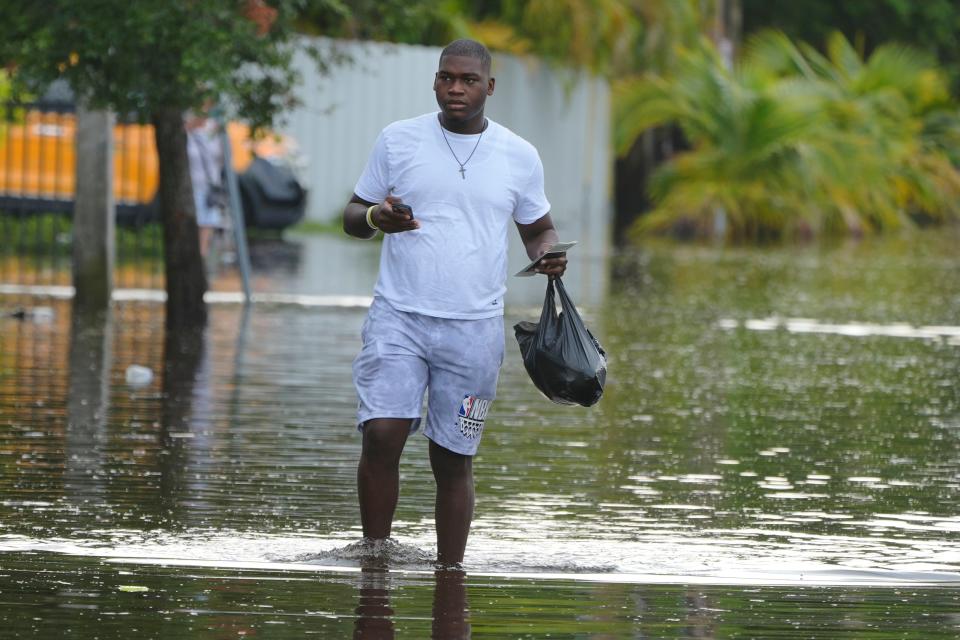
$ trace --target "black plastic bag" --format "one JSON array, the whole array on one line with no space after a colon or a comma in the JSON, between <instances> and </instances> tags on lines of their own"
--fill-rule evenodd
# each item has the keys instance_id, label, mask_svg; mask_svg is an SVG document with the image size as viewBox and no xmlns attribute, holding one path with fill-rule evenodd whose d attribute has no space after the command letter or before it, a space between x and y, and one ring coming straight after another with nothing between
<instances>
[{"instance_id":1,"label":"black plastic bag","mask_svg":"<svg viewBox=\"0 0 960 640\"><path fill-rule=\"evenodd\" d=\"M560 404L575 404L587 407L596 404L602 395L606 376L606 355L599 343L585 326L559 277L549 277L541 318L538 323L520 322L513 327L523 358L524 365L534 384L548 399ZM559 295L561 310L558 315L555 302L555 293Z\"/></svg>"}]
</instances>

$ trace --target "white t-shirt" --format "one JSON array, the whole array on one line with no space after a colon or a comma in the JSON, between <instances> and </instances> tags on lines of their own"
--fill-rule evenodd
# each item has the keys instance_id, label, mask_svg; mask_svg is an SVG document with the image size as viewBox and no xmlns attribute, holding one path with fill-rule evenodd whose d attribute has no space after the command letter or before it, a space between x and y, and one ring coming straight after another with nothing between
<instances>
[{"instance_id":1,"label":"white t-shirt","mask_svg":"<svg viewBox=\"0 0 960 640\"><path fill-rule=\"evenodd\" d=\"M355 188L356 195L370 202L381 202L391 193L410 205L421 228L412 231L386 235L381 254L379 274L374 293L398 309L442 318L477 319L502 315L507 272L508 231L514 221L523 224L533 223L551 210L544 192L543 167L535 147L511 131L491 120L482 135L463 135L441 130L437 112L387 125L379 136L364 171ZM465 164L465 177L461 177L460 166L454 155ZM453 151L446 145L444 133Z\"/></svg>"}]
</instances>

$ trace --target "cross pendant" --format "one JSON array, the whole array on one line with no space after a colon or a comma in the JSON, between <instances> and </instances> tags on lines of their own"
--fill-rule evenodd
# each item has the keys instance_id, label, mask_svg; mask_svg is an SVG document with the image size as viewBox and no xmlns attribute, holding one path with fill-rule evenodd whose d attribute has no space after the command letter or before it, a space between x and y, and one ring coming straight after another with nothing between
<instances>
[{"instance_id":1,"label":"cross pendant","mask_svg":"<svg viewBox=\"0 0 960 640\"><path fill-rule=\"evenodd\" d=\"M465 180L465 168L461 166L459 170L459 171L461 174L461 178Z\"/></svg>"}]
</instances>

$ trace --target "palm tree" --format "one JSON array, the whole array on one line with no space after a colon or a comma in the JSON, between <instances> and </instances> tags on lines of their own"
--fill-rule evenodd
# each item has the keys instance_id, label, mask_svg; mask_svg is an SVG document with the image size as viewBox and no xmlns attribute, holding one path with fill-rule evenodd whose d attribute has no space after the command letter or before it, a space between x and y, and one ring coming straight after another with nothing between
<instances>
[{"instance_id":1,"label":"palm tree","mask_svg":"<svg viewBox=\"0 0 960 640\"><path fill-rule=\"evenodd\" d=\"M619 85L616 90L615 135L618 149L624 152L641 132L650 127L677 123L693 149L676 156L656 172L649 187L657 206L641 220L641 230L663 229L682 219L692 220L706 234L719 222L725 225L735 237L785 227L790 220L802 219L807 214L813 183L808 168L812 153L805 144L820 137L816 130L824 126L811 100L782 99L747 68L728 70L710 44L703 40L697 48L683 53L672 77L648 76Z\"/></svg>"},{"instance_id":2,"label":"palm tree","mask_svg":"<svg viewBox=\"0 0 960 640\"><path fill-rule=\"evenodd\" d=\"M684 52L674 73L668 76L648 75L621 83L616 89L615 133L618 149L623 153L646 128L675 122L692 147L663 166L648 185L655 202L653 210L637 222L636 232L667 229L682 220L692 221L703 234L718 233L740 238L842 229L857 233L906 226L920 213L935 221L957 216L956 196L960 194L960 178L946 151L959 130L956 109L949 103L945 80L929 60L909 49L886 45L864 61L840 34L831 37L825 56L805 45L795 45L779 32L765 32L751 41L738 65L728 70L707 40Z\"/></svg>"},{"instance_id":3,"label":"palm tree","mask_svg":"<svg viewBox=\"0 0 960 640\"><path fill-rule=\"evenodd\" d=\"M960 178L950 157L955 147L960 120L955 106L950 100L947 80L932 58L910 48L889 44L880 47L865 61L841 34L835 33L828 38L825 56L806 45L793 45L781 34L769 32L760 35L751 45L750 55L756 65L790 77L799 76L819 99L835 130L832 134L836 142L863 150L838 197L849 204L846 210L847 221L855 227L877 230L907 226L919 216L941 221L957 216L956 196L960 195Z\"/></svg>"}]
</instances>

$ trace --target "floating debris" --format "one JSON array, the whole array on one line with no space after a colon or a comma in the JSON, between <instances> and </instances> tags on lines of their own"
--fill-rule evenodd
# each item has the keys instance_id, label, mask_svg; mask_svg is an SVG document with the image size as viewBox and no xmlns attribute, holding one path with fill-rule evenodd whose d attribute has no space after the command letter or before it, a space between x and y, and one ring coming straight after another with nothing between
<instances>
[{"instance_id":1,"label":"floating debris","mask_svg":"<svg viewBox=\"0 0 960 640\"><path fill-rule=\"evenodd\" d=\"M54 312L51 307L42 306L29 308L19 307L11 311L4 311L0 313L0 317L6 317L24 321L31 321L38 324L49 324L54 319Z\"/></svg>"},{"instance_id":2,"label":"floating debris","mask_svg":"<svg viewBox=\"0 0 960 640\"><path fill-rule=\"evenodd\" d=\"M127 384L132 387L142 387L150 384L153 380L154 375L152 370L148 367L134 364L127 367L125 374L125 379Z\"/></svg>"}]
</instances>

